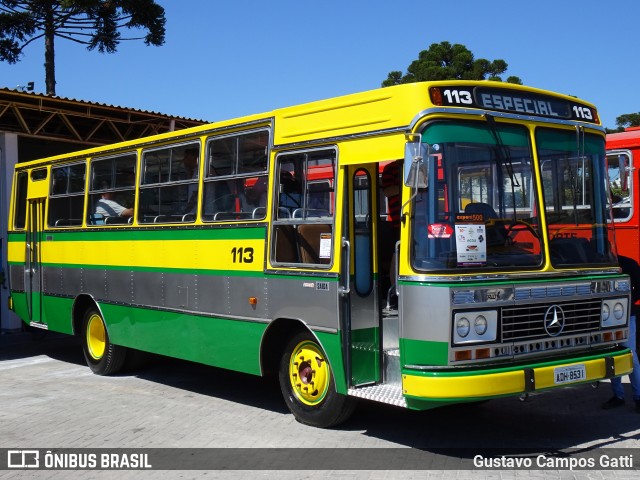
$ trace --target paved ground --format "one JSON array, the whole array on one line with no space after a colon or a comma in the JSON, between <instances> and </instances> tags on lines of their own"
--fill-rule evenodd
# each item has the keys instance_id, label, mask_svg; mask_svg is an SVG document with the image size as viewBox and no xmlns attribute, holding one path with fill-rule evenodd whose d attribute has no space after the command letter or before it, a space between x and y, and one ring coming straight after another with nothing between
<instances>
[{"instance_id":1,"label":"paved ground","mask_svg":"<svg viewBox=\"0 0 640 480\"><path fill-rule=\"evenodd\" d=\"M352 419L337 430L323 430L302 426L288 413L276 385L268 380L161 357L152 357L137 370L110 377L94 376L84 364L80 346L73 338L47 335L34 341L21 337L23 341L0 341L0 449L129 448L223 448L246 455L247 468L263 464L260 456L270 452L291 457L291 470L215 470L114 472L110 471L62 471L32 472L0 471L0 478L83 478L320 478L373 479L404 478L636 478L637 472L626 470L495 470L489 471L443 470L438 462L430 471L356 470L337 470L332 467L337 458L344 460L344 452L362 462L385 461L386 452L426 453L449 459L454 469L460 456L470 458L489 449L496 454L526 455L532 451L546 452L551 456L574 447L595 454L615 448L640 460L640 416L629 405L614 411L602 411L599 405L611 396L608 384L580 386L532 396L525 401L513 398L495 400L478 405L449 407L425 412L416 412L362 401ZM328 457L325 469L317 470L318 450ZM376 451L354 449L383 449Z\"/></svg>"}]
</instances>

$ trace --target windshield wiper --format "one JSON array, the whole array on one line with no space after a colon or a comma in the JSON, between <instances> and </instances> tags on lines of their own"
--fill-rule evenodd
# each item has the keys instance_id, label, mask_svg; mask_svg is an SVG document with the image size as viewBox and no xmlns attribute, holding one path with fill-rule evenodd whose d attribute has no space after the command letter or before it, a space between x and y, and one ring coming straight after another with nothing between
<instances>
[{"instance_id":1,"label":"windshield wiper","mask_svg":"<svg viewBox=\"0 0 640 480\"><path fill-rule=\"evenodd\" d=\"M505 146L493 116L489 114L484 114L497 146L496 150L500 163L504 165L510 178L513 212L513 220L517 220L515 187L520 187L520 185L515 174L509 149ZM504 208L501 201L500 203L500 212L501 216L504 216ZM498 186L499 190L503 189L501 182Z\"/></svg>"}]
</instances>

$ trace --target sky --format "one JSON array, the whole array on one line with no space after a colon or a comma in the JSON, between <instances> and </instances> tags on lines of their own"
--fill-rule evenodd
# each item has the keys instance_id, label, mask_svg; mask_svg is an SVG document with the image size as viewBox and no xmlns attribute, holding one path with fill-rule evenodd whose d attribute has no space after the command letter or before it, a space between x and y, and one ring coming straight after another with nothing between
<instances>
[{"instance_id":1,"label":"sky","mask_svg":"<svg viewBox=\"0 0 640 480\"><path fill-rule=\"evenodd\" d=\"M217 121L380 87L390 71L402 71L433 43L447 42L463 44L478 58L505 60L509 66L503 77L519 76L526 85L576 96L595 104L605 127L615 128L618 115L640 112L639 64L640 37L637 33L640 4L637 0L538 0L531 2L508 0L464 0L446 1L424 0L328 0L311 3L299 0L155 0L165 8L167 23L166 43L161 47L146 47L142 41L122 42L116 54L102 54L70 41L56 39L56 88L58 96L209 121ZM0 61L0 87L14 88L35 82L35 92L44 93L44 43L38 40L27 47L21 61L12 65Z\"/></svg>"}]
</instances>

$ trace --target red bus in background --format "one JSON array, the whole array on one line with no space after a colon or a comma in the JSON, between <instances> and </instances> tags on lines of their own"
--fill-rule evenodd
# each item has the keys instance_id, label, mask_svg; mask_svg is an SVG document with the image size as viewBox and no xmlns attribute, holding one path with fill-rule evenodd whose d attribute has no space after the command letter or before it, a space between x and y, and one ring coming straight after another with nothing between
<instances>
[{"instance_id":1,"label":"red bus in background","mask_svg":"<svg viewBox=\"0 0 640 480\"><path fill-rule=\"evenodd\" d=\"M630 127L619 133L608 134L606 137L607 165L611 191L612 211L615 223L617 250L619 255L626 256L640 263L640 201L639 197L640 187L640 127Z\"/></svg>"}]
</instances>

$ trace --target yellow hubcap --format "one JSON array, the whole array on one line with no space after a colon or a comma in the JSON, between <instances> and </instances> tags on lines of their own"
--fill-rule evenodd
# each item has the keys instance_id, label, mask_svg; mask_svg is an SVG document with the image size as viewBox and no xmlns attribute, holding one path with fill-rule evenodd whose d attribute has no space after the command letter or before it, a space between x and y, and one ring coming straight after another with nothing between
<instances>
[{"instance_id":1,"label":"yellow hubcap","mask_svg":"<svg viewBox=\"0 0 640 480\"><path fill-rule=\"evenodd\" d=\"M89 353L96 360L100 360L104 354L106 346L106 332L103 321L99 315L93 314L88 321L86 333L86 340Z\"/></svg>"},{"instance_id":2,"label":"yellow hubcap","mask_svg":"<svg viewBox=\"0 0 640 480\"><path fill-rule=\"evenodd\" d=\"M325 357L321 350L315 343L308 341L303 341L296 346L291 356L289 367L290 382L296 395L301 402L308 405L315 405L322 401L327 393L330 381L330 369Z\"/></svg>"}]
</instances>

